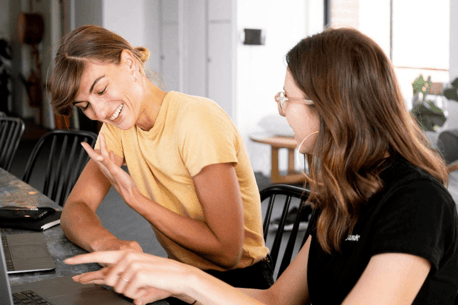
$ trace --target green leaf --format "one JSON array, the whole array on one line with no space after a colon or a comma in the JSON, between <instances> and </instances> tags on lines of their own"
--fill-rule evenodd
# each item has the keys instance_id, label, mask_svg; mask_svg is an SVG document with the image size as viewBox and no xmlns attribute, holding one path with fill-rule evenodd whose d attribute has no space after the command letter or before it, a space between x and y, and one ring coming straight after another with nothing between
<instances>
[{"instance_id":1,"label":"green leaf","mask_svg":"<svg viewBox=\"0 0 458 305\"><path fill-rule=\"evenodd\" d=\"M426 101L426 105L422 103L414 107L411 111L412 115L416 118L417 122L423 130L432 131L436 130L440 127L445 123L446 119L444 112L439 108L431 101Z\"/></svg>"},{"instance_id":2,"label":"green leaf","mask_svg":"<svg viewBox=\"0 0 458 305\"><path fill-rule=\"evenodd\" d=\"M453 88L451 88L444 90L444 93L443 93L446 98L450 100L454 100L458 101L458 90Z\"/></svg>"},{"instance_id":3,"label":"green leaf","mask_svg":"<svg viewBox=\"0 0 458 305\"><path fill-rule=\"evenodd\" d=\"M432 112L437 113L443 113L442 109L438 108L432 101L427 101L428 105L430 106L430 110L432 110Z\"/></svg>"},{"instance_id":4,"label":"green leaf","mask_svg":"<svg viewBox=\"0 0 458 305\"><path fill-rule=\"evenodd\" d=\"M453 87L458 89L458 78L457 78L451 83Z\"/></svg>"},{"instance_id":5,"label":"green leaf","mask_svg":"<svg viewBox=\"0 0 458 305\"><path fill-rule=\"evenodd\" d=\"M426 82L425 81L422 75L421 75L412 83L413 91L414 95L418 93L419 92L423 92L423 89L422 89Z\"/></svg>"}]
</instances>

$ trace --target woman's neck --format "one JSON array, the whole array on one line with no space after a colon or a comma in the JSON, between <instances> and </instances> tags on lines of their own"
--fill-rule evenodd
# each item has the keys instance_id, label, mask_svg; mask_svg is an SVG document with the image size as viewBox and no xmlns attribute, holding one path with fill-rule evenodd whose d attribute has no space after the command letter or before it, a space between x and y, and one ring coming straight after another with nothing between
<instances>
[{"instance_id":1,"label":"woman's neck","mask_svg":"<svg viewBox=\"0 0 458 305\"><path fill-rule=\"evenodd\" d=\"M145 131L149 131L153 127L159 113L159 111L166 93L155 85L149 81L147 81L146 88L146 93L142 103L140 113L136 125L141 129Z\"/></svg>"}]
</instances>

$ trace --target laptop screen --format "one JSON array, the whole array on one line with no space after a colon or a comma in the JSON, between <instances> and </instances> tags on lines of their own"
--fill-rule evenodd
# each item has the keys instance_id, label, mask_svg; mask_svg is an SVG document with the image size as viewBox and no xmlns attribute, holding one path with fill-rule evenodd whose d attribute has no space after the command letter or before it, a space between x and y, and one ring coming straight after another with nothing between
<instances>
[{"instance_id":1,"label":"laptop screen","mask_svg":"<svg viewBox=\"0 0 458 305\"><path fill-rule=\"evenodd\" d=\"M0 245L0 295L2 296L0 299L0 305L13 305L12 295L8 277L6 263L5 257L3 249L3 246ZM1 238L1 232L0 234L0 240Z\"/></svg>"}]
</instances>

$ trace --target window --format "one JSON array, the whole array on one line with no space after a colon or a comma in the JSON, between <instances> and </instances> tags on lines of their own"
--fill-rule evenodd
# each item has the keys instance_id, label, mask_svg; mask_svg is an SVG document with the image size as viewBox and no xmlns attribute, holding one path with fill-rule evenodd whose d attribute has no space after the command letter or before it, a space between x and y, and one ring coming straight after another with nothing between
<instances>
[{"instance_id":1,"label":"window","mask_svg":"<svg viewBox=\"0 0 458 305\"><path fill-rule=\"evenodd\" d=\"M335 27L348 26L356 28L376 41L382 48L393 63L400 86L408 108L412 97L412 83L421 73L426 79L429 75L434 83L449 83L450 33L450 0L439 0L432 2L428 0L382 0L378 1L358 0L327 0L330 18L330 26Z\"/></svg>"}]
</instances>

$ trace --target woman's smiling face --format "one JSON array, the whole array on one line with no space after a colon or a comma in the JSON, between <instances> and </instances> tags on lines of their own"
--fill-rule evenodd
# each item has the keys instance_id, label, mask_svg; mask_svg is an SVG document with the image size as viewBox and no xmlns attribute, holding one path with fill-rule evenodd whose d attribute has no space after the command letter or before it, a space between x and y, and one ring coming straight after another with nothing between
<instances>
[{"instance_id":1,"label":"woman's smiling face","mask_svg":"<svg viewBox=\"0 0 458 305\"><path fill-rule=\"evenodd\" d=\"M81 109L89 119L111 124L121 129L127 130L135 125L139 116L142 98L142 89L137 79L139 73L134 61L128 53L122 52L121 61L119 65L113 64L106 64L88 61L86 63L85 70L81 78L80 87L73 104Z\"/></svg>"}]
</instances>

